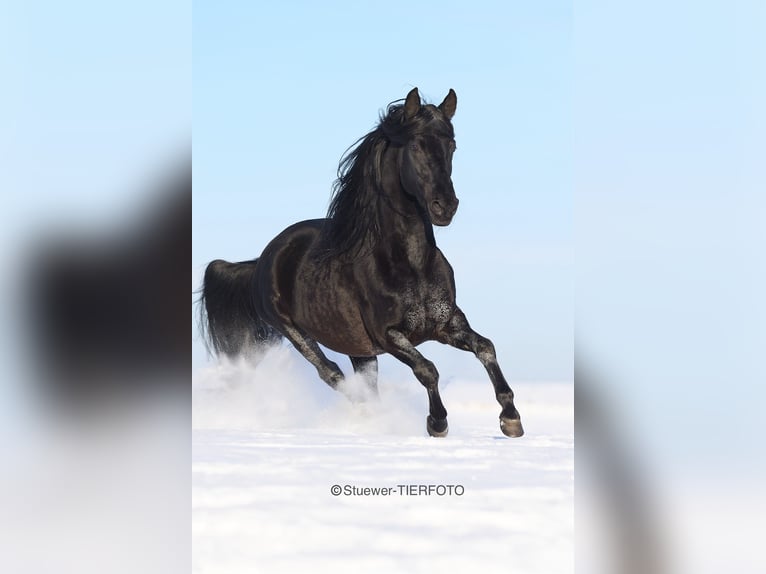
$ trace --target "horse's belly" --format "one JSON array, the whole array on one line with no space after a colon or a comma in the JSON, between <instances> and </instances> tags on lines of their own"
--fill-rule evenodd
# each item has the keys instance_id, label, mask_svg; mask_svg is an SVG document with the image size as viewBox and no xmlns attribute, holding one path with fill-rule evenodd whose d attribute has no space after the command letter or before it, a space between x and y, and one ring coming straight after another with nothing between
<instances>
[{"instance_id":1,"label":"horse's belly","mask_svg":"<svg viewBox=\"0 0 766 574\"><path fill-rule=\"evenodd\" d=\"M305 293L301 300L306 302L298 319L300 326L311 337L324 346L336 352L353 356L370 356L380 354L381 350L372 341L365 327L358 303L351 297L331 286L323 289L322 281L303 285Z\"/></svg>"},{"instance_id":2,"label":"horse's belly","mask_svg":"<svg viewBox=\"0 0 766 574\"><path fill-rule=\"evenodd\" d=\"M372 341L364 328L361 318L357 320L351 320L347 317L329 317L326 322L313 321L304 327L307 334L322 345L336 352L351 356L370 356L380 354L381 350Z\"/></svg>"},{"instance_id":3,"label":"horse's belly","mask_svg":"<svg viewBox=\"0 0 766 574\"><path fill-rule=\"evenodd\" d=\"M346 328L337 329L330 331L322 329L305 329L311 337L324 346L336 352L351 356L371 356L380 354L382 350L372 343L366 331L347 326Z\"/></svg>"}]
</instances>

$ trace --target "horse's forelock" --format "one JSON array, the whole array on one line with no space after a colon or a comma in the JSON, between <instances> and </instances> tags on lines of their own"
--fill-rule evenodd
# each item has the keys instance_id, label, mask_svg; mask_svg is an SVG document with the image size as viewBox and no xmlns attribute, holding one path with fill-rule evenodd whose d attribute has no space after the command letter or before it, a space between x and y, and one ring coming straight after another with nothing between
<instances>
[{"instance_id":1,"label":"horse's forelock","mask_svg":"<svg viewBox=\"0 0 766 574\"><path fill-rule=\"evenodd\" d=\"M422 105L417 114L406 121L404 115L404 107L401 100L389 104L386 115L381 117L378 127L389 140L396 145L401 145L413 136L432 133L454 138L454 131L450 120L446 118L439 108L431 104Z\"/></svg>"}]
</instances>

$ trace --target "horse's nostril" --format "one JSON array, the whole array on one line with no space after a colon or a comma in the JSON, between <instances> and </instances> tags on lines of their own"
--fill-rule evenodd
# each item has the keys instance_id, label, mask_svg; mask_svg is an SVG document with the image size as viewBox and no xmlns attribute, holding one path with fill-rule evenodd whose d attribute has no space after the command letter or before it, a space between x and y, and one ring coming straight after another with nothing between
<instances>
[{"instance_id":1,"label":"horse's nostril","mask_svg":"<svg viewBox=\"0 0 766 574\"><path fill-rule=\"evenodd\" d=\"M435 213L440 215L444 213L444 209L442 205L438 200L434 200L431 205L432 209Z\"/></svg>"}]
</instances>

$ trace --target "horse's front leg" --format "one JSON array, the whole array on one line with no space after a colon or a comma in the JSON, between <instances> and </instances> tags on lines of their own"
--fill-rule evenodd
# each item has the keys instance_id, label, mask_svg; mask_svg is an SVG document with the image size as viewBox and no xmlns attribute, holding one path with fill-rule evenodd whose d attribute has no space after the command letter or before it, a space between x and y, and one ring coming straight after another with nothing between
<instances>
[{"instance_id":1,"label":"horse's front leg","mask_svg":"<svg viewBox=\"0 0 766 574\"><path fill-rule=\"evenodd\" d=\"M502 408L500 416L500 428L505 435L511 437L521 437L524 433L519 414L514 404L514 395L505 378L498 363L494 346L491 341L475 332L470 326L464 314L460 309L456 307L456 311L445 328L438 333L437 340L459 349L473 352L483 365L487 371L495 390L496 398Z\"/></svg>"},{"instance_id":2,"label":"horse's front leg","mask_svg":"<svg viewBox=\"0 0 766 574\"><path fill-rule=\"evenodd\" d=\"M448 434L447 412L442 402L438 388L439 374L433 363L424 357L412 344L404 334L394 329L388 329L387 334L387 346L386 351L410 367L418 380L427 390L429 401L429 415L427 419L427 430L430 436L443 437Z\"/></svg>"}]
</instances>

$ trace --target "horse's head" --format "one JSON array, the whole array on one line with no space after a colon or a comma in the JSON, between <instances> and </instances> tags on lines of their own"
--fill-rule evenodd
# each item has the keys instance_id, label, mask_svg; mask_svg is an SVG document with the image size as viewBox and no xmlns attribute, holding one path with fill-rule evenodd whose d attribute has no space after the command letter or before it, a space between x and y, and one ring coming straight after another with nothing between
<instances>
[{"instance_id":1,"label":"horse's head","mask_svg":"<svg viewBox=\"0 0 766 574\"><path fill-rule=\"evenodd\" d=\"M457 210L458 202L451 179L453 154L456 148L451 121L456 109L457 99L455 92L451 89L440 106L421 105L419 91L415 88L408 93L403 109L403 120L413 128L408 130L409 136L403 144L401 153L400 178L405 191L417 200L421 207L427 212L432 223L439 226L448 226Z\"/></svg>"}]
</instances>

